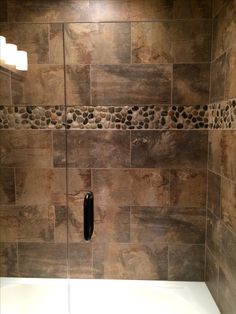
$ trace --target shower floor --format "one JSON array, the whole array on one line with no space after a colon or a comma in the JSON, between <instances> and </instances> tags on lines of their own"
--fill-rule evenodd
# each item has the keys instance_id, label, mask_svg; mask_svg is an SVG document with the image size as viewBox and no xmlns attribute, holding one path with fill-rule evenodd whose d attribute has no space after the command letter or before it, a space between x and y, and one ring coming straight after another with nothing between
<instances>
[{"instance_id":1,"label":"shower floor","mask_svg":"<svg viewBox=\"0 0 236 314\"><path fill-rule=\"evenodd\" d=\"M120 313L150 314L220 314L218 309L205 283L201 282L179 282L159 281L113 280L49 279L0 278L1 292L1 303L0 314L50 314L54 313L61 314L92 314L96 313L101 314L122 314Z\"/></svg>"}]
</instances>

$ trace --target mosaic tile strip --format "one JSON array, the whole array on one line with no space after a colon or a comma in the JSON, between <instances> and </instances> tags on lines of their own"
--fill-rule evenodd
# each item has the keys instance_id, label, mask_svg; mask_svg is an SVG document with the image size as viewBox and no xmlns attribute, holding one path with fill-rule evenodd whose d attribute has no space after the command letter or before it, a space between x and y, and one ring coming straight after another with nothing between
<instances>
[{"instance_id":1,"label":"mosaic tile strip","mask_svg":"<svg viewBox=\"0 0 236 314\"><path fill-rule=\"evenodd\" d=\"M149 106L125 106L121 107L107 106L88 106L68 107L66 117L64 107L57 106L51 107L40 107L34 106L14 107L0 106L0 129L61 129L66 127L68 129L153 129L204 129L208 128L208 119L207 106L171 106L151 105Z\"/></svg>"},{"instance_id":2,"label":"mosaic tile strip","mask_svg":"<svg viewBox=\"0 0 236 314\"><path fill-rule=\"evenodd\" d=\"M236 99L232 99L234 100L224 101L219 103L215 103L211 104L208 106L209 116L209 129L236 129Z\"/></svg>"},{"instance_id":3,"label":"mosaic tile strip","mask_svg":"<svg viewBox=\"0 0 236 314\"><path fill-rule=\"evenodd\" d=\"M65 128L64 126L65 114L64 107L57 106L51 107L26 106L16 107L0 106L0 129L60 129Z\"/></svg>"},{"instance_id":4,"label":"mosaic tile strip","mask_svg":"<svg viewBox=\"0 0 236 314\"><path fill-rule=\"evenodd\" d=\"M166 106L152 105L150 106L127 106L121 107L107 106L85 107L71 107L67 108L67 115L66 124L68 129L191 129L208 128L208 123L207 106Z\"/></svg>"}]
</instances>

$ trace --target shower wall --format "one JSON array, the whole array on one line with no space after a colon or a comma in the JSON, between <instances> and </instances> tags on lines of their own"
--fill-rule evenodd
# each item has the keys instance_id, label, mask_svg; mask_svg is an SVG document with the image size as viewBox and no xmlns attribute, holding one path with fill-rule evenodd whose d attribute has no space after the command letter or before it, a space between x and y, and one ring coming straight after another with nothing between
<instances>
[{"instance_id":1,"label":"shower wall","mask_svg":"<svg viewBox=\"0 0 236 314\"><path fill-rule=\"evenodd\" d=\"M209 109L209 145L208 168L208 191L207 214L207 256L206 279L208 286L218 305L223 314L235 313L236 305L236 126L235 122L236 106L236 44L235 40L236 36L236 1L215 1L213 24L212 58L211 73L211 93Z\"/></svg>"},{"instance_id":2,"label":"shower wall","mask_svg":"<svg viewBox=\"0 0 236 314\"><path fill-rule=\"evenodd\" d=\"M0 33L29 53L29 69L26 73L1 71L0 121L1 169L0 183L1 215L1 247L0 260L2 276L95 278L195 280L204 280L206 201L207 140L210 66L211 54L211 8L210 1L157 0L143 1L96 0L92 1L59 1L1 0ZM95 228L93 240L87 244L83 239L83 201L84 191L93 190L95 198Z\"/></svg>"}]
</instances>

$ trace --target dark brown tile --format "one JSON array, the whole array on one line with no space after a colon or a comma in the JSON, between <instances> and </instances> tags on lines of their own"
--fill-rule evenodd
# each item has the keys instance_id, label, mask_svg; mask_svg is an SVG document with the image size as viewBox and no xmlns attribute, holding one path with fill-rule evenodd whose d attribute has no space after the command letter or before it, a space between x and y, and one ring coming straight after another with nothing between
<instances>
[{"instance_id":1,"label":"dark brown tile","mask_svg":"<svg viewBox=\"0 0 236 314\"><path fill-rule=\"evenodd\" d=\"M65 130L57 130L53 132L52 131L53 137L53 163L54 167L66 167L66 145L67 139Z\"/></svg>"},{"instance_id":2,"label":"dark brown tile","mask_svg":"<svg viewBox=\"0 0 236 314\"><path fill-rule=\"evenodd\" d=\"M212 62L211 69L211 81L210 100L211 102L223 100L224 98L225 82L226 62L226 54L223 54L223 55L214 61Z\"/></svg>"},{"instance_id":3,"label":"dark brown tile","mask_svg":"<svg viewBox=\"0 0 236 314\"><path fill-rule=\"evenodd\" d=\"M3 167L24 167L28 168L33 167L44 168L52 166L52 136L51 131L47 131L45 130L41 131L35 130L33 132L28 130L11 130L10 132L6 130L2 130L0 139L1 153L0 165Z\"/></svg>"},{"instance_id":4,"label":"dark brown tile","mask_svg":"<svg viewBox=\"0 0 236 314\"><path fill-rule=\"evenodd\" d=\"M70 278L83 278L85 279L92 278L92 244L88 243L70 243L69 246L69 268Z\"/></svg>"},{"instance_id":5,"label":"dark brown tile","mask_svg":"<svg viewBox=\"0 0 236 314\"><path fill-rule=\"evenodd\" d=\"M87 192L87 191L91 190L91 169L67 169L68 176L67 179L68 190L68 194L72 195L76 195L76 194L81 192L82 191Z\"/></svg>"},{"instance_id":6,"label":"dark brown tile","mask_svg":"<svg viewBox=\"0 0 236 314\"><path fill-rule=\"evenodd\" d=\"M67 65L66 68L66 91L67 105L84 105L82 106L90 105L90 69L89 65Z\"/></svg>"},{"instance_id":7,"label":"dark brown tile","mask_svg":"<svg viewBox=\"0 0 236 314\"><path fill-rule=\"evenodd\" d=\"M135 21L144 20L167 19L172 18L173 5L173 1L151 0L147 1L143 0L138 0L124 1L120 0L116 1L110 0L95 0L90 2L90 12L92 21Z\"/></svg>"},{"instance_id":8,"label":"dark brown tile","mask_svg":"<svg viewBox=\"0 0 236 314\"><path fill-rule=\"evenodd\" d=\"M212 54L213 60L217 58L225 52L225 51L230 49L234 44L235 39L236 35L236 22L235 18L236 14L236 5L234 0L229 0L228 2L215 18L213 21L213 37Z\"/></svg>"},{"instance_id":9,"label":"dark brown tile","mask_svg":"<svg viewBox=\"0 0 236 314\"><path fill-rule=\"evenodd\" d=\"M0 168L0 204L14 204L15 202L15 182L14 169L8 168Z\"/></svg>"},{"instance_id":10,"label":"dark brown tile","mask_svg":"<svg viewBox=\"0 0 236 314\"><path fill-rule=\"evenodd\" d=\"M130 167L130 131L98 131L100 132L90 130L86 131L74 131L69 131L68 134L67 146L68 154L67 152L68 160L67 166L71 167L88 168L111 168Z\"/></svg>"},{"instance_id":11,"label":"dark brown tile","mask_svg":"<svg viewBox=\"0 0 236 314\"><path fill-rule=\"evenodd\" d=\"M164 63L205 62L210 61L211 25L210 21L169 21L165 22L154 22L132 23L132 63Z\"/></svg>"},{"instance_id":12,"label":"dark brown tile","mask_svg":"<svg viewBox=\"0 0 236 314\"><path fill-rule=\"evenodd\" d=\"M16 205L46 205L50 204L57 205L63 205L67 202L65 201L66 185L66 174L65 169L35 169L18 168L16 171Z\"/></svg>"},{"instance_id":13,"label":"dark brown tile","mask_svg":"<svg viewBox=\"0 0 236 314\"><path fill-rule=\"evenodd\" d=\"M212 171L218 174L221 174L221 141L222 131L220 130L209 130L208 135L209 146L208 151L209 156L208 157L208 168Z\"/></svg>"},{"instance_id":14,"label":"dark brown tile","mask_svg":"<svg viewBox=\"0 0 236 314\"><path fill-rule=\"evenodd\" d=\"M167 246L162 244L150 243L144 244L121 244L115 243L103 245L103 244L98 245L96 244L93 249L93 270L94 278L125 279L158 279L163 280L167 279Z\"/></svg>"},{"instance_id":15,"label":"dark brown tile","mask_svg":"<svg viewBox=\"0 0 236 314\"><path fill-rule=\"evenodd\" d=\"M169 245L169 262L168 279L171 280L194 281L204 281L204 265L205 251L204 246L200 245Z\"/></svg>"},{"instance_id":16,"label":"dark brown tile","mask_svg":"<svg viewBox=\"0 0 236 314\"><path fill-rule=\"evenodd\" d=\"M173 17L177 19L201 18L211 18L211 11L212 7L211 5L211 1L207 0L200 0L202 1L196 0L174 0L174 13Z\"/></svg>"},{"instance_id":17,"label":"dark brown tile","mask_svg":"<svg viewBox=\"0 0 236 314\"><path fill-rule=\"evenodd\" d=\"M208 249L206 251L206 279L205 277L206 283L213 297L216 302L218 301L218 292L219 274L219 266L217 261Z\"/></svg>"},{"instance_id":18,"label":"dark brown tile","mask_svg":"<svg viewBox=\"0 0 236 314\"><path fill-rule=\"evenodd\" d=\"M205 210L198 208L169 208L147 207L131 207L131 241L136 243L154 241L169 243L181 243L202 244L205 240Z\"/></svg>"},{"instance_id":19,"label":"dark brown tile","mask_svg":"<svg viewBox=\"0 0 236 314\"><path fill-rule=\"evenodd\" d=\"M30 64L49 64L49 39L48 24L16 24L6 24L0 26L1 34L2 35L6 36L8 42L12 42L12 43L16 44L18 49L27 51L28 55L28 60ZM57 47L52 47L55 49Z\"/></svg>"},{"instance_id":20,"label":"dark brown tile","mask_svg":"<svg viewBox=\"0 0 236 314\"><path fill-rule=\"evenodd\" d=\"M67 223L67 207L62 205L59 205L55 206L55 220L54 235L54 239L56 243L67 243L67 229L68 231Z\"/></svg>"},{"instance_id":21,"label":"dark brown tile","mask_svg":"<svg viewBox=\"0 0 236 314\"><path fill-rule=\"evenodd\" d=\"M92 66L91 72L92 96L92 101L93 105L111 105L118 104L116 105L139 104L148 104L161 103L166 104L170 103L171 89L171 65L100 65L96 66Z\"/></svg>"},{"instance_id":22,"label":"dark brown tile","mask_svg":"<svg viewBox=\"0 0 236 314\"><path fill-rule=\"evenodd\" d=\"M87 21L89 17L89 1L85 0L77 1L79 0L60 1L56 1L47 0L43 1L35 0L25 0L20 2L20 4L18 0L10 0L8 5L9 11L9 21L14 22L32 22L36 23L55 22L78 22Z\"/></svg>"},{"instance_id":23,"label":"dark brown tile","mask_svg":"<svg viewBox=\"0 0 236 314\"><path fill-rule=\"evenodd\" d=\"M170 204L174 206L201 207L205 206L206 202L206 174L205 170L198 170L190 169L188 170L171 170L170 183Z\"/></svg>"},{"instance_id":24,"label":"dark brown tile","mask_svg":"<svg viewBox=\"0 0 236 314\"><path fill-rule=\"evenodd\" d=\"M12 78L12 101L14 104L45 105L64 105L64 80L63 65L29 65L29 68L27 72L19 71Z\"/></svg>"},{"instance_id":25,"label":"dark brown tile","mask_svg":"<svg viewBox=\"0 0 236 314\"><path fill-rule=\"evenodd\" d=\"M17 277L18 275L17 256L17 244L15 243L0 243L0 276L3 277Z\"/></svg>"},{"instance_id":26,"label":"dark brown tile","mask_svg":"<svg viewBox=\"0 0 236 314\"><path fill-rule=\"evenodd\" d=\"M131 205L136 206L166 206L169 201L169 170L147 169L134 169L130 170L124 169L113 169L111 170L93 170L93 189L96 196L96 201L97 205L106 208L113 204L114 207L127 206Z\"/></svg>"},{"instance_id":27,"label":"dark brown tile","mask_svg":"<svg viewBox=\"0 0 236 314\"><path fill-rule=\"evenodd\" d=\"M103 64L126 63L130 62L130 23L79 23L65 24L65 31L66 63L71 65L72 64Z\"/></svg>"},{"instance_id":28,"label":"dark brown tile","mask_svg":"<svg viewBox=\"0 0 236 314\"><path fill-rule=\"evenodd\" d=\"M63 64L63 25L61 24L50 24L49 27L49 63L52 64Z\"/></svg>"},{"instance_id":29,"label":"dark brown tile","mask_svg":"<svg viewBox=\"0 0 236 314\"><path fill-rule=\"evenodd\" d=\"M10 105L11 103L11 93L10 74L8 70L4 69L0 66L0 105Z\"/></svg>"},{"instance_id":30,"label":"dark brown tile","mask_svg":"<svg viewBox=\"0 0 236 314\"><path fill-rule=\"evenodd\" d=\"M219 298L218 305L221 312L222 313L227 314L231 314L235 312L236 304L235 299L236 301L236 294L235 279L233 280L225 275L221 268L220 267L219 280Z\"/></svg>"},{"instance_id":31,"label":"dark brown tile","mask_svg":"<svg viewBox=\"0 0 236 314\"><path fill-rule=\"evenodd\" d=\"M222 217L225 224L236 234L236 186L236 182L231 181L224 178L221 178L221 203Z\"/></svg>"},{"instance_id":32,"label":"dark brown tile","mask_svg":"<svg viewBox=\"0 0 236 314\"><path fill-rule=\"evenodd\" d=\"M18 208L14 207L16 206L2 205L0 207L0 241L3 242L16 242L18 237Z\"/></svg>"},{"instance_id":33,"label":"dark brown tile","mask_svg":"<svg viewBox=\"0 0 236 314\"><path fill-rule=\"evenodd\" d=\"M207 157L207 132L205 131L162 131L131 131L131 163L132 167L169 168L202 168L206 167Z\"/></svg>"},{"instance_id":34,"label":"dark brown tile","mask_svg":"<svg viewBox=\"0 0 236 314\"><path fill-rule=\"evenodd\" d=\"M7 4L7 0L0 0L0 21L1 23L9 21L8 20Z\"/></svg>"},{"instance_id":35,"label":"dark brown tile","mask_svg":"<svg viewBox=\"0 0 236 314\"><path fill-rule=\"evenodd\" d=\"M210 171L208 171L208 190L207 205L208 209L212 212L218 217L220 217L221 213L221 198L220 200L221 194L221 177L217 175Z\"/></svg>"},{"instance_id":36,"label":"dark brown tile","mask_svg":"<svg viewBox=\"0 0 236 314\"><path fill-rule=\"evenodd\" d=\"M227 4L228 0L214 0L212 1L213 9L213 17L215 17L223 7L225 4L226 2Z\"/></svg>"},{"instance_id":37,"label":"dark brown tile","mask_svg":"<svg viewBox=\"0 0 236 314\"><path fill-rule=\"evenodd\" d=\"M55 211L54 206L50 205L43 205L39 206L35 205L36 206L22 206L18 208L19 214L18 218L19 222L18 233L18 241L23 242L54 242L54 233Z\"/></svg>"},{"instance_id":38,"label":"dark brown tile","mask_svg":"<svg viewBox=\"0 0 236 314\"><path fill-rule=\"evenodd\" d=\"M206 242L208 247L210 251L217 260L219 260L219 258L221 250L222 241L223 229L222 225L221 220L217 218L209 211L207 211L207 240Z\"/></svg>"},{"instance_id":39,"label":"dark brown tile","mask_svg":"<svg viewBox=\"0 0 236 314\"><path fill-rule=\"evenodd\" d=\"M207 104L209 100L209 86L210 68L209 64L175 64L173 68L173 98L172 102L175 104L191 105L196 104Z\"/></svg>"},{"instance_id":40,"label":"dark brown tile","mask_svg":"<svg viewBox=\"0 0 236 314\"><path fill-rule=\"evenodd\" d=\"M20 277L47 278L67 278L67 251L66 244L42 243L19 243L18 247L19 267L19 271Z\"/></svg>"},{"instance_id":41,"label":"dark brown tile","mask_svg":"<svg viewBox=\"0 0 236 314\"><path fill-rule=\"evenodd\" d=\"M231 99L235 97L236 97L236 53L236 45L229 50L229 51L226 56L226 67L225 86L225 99ZM236 30L236 25L235 28Z\"/></svg>"}]
</instances>

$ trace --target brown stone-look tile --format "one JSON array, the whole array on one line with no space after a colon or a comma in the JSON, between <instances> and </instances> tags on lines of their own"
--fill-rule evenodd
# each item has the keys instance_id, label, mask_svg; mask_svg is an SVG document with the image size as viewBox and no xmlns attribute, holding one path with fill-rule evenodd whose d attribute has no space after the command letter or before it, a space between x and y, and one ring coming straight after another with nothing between
<instances>
[{"instance_id":1,"label":"brown stone-look tile","mask_svg":"<svg viewBox=\"0 0 236 314\"><path fill-rule=\"evenodd\" d=\"M206 170L194 170L196 169L181 170L177 170L171 170L170 179L170 204L174 206L200 207L205 206L206 202Z\"/></svg>"},{"instance_id":2,"label":"brown stone-look tile","mask_svg":"<svg viewBox=\"0 0 236 314\"><path fill-rule=\"evenodd\" d=\"M236 97L236 45L229 50L229 51L226 56L226 67L225 86L225 99L231 99L235 97ZM236 21L235 23L235 31L236 29Z\"/></svg>"},{"instance_id":3,"label":"brown stone-look tile","mask_svg":"<svg viewBox=\"0 0 236 314\"><path fill-rule=\"evenodd\" d=\"M95 224L93 239L93 242L98 243L110 242L129 243L130 239L130 207L119 207L117 208L111 205L107 208L96 206L95 209L94 225Z\"/></svg>"},{"instance_id":4,"label":"brown stone-look tile","mask_svg":"<svg viewBox=\"0 0 236 314\"><path fill-rule=\"evenodd\" d=\"M63 64L63 25L59 23L57 24L50 24L49 27L49 63L52 64Z\"/></svg>"},{"instance_id":5,"label":"brown stone-look tile","mask_svg":"<svg viewBox=\"0 0 236 314\"><path fill-rule=\"evenodd\" d=\"M234 0L229 0L227 4L222 9L219 13L213 20L213 37L212 52L212 56L213 60L217 58L223 53L227 50L229 50L234 44L235 39L236 35L236 18L235 20L236 12L236 5Z\"/></svg>"},{"instance_id":6,"label":"brown stone-look tile","mask_svg":"<svg viewBox=\"0 0 236 314\"><path fill-rule=\"evenodd\" d=\"M67 141L66 132L61 130L56 130L56 132L53 132L53 163L54 167L66 167L66 143Z\"/></svg>"},{"instance_id":7,"label":"brown stone-look tile","mask_svg":"<svg viewBox=\"0 0 236 314\"><path fill-rule=\"evenodd\" d=\"M223 99L224 99L225 76L226 66L226 54L222 54L219 58L212 62L211 67L211 81L210 100L211 102L215 101L219 101Z\"/></svg>"},{"instance_id":8,"label":"brown stone-look tile","mask_svg":"<svg viewBox=\"0 0 236 314\"><path fill-rule=\"evenodd\" d=\"M147 207L131 207L131 241L136 243L154 241L169 243L171 244L176 243L180 243L203 244L205 241L205 210L198 208L169 208Z\"/></svg>"},{"instance_id":9,"label":"brown stone-look tile","mask_svg":"<svg viewBox=\"0 0 236 314\"><path fill-rule=\"evenodd\" d=\"M186 105L197 104L207 104L209 100L209 86L210 68L209 64L203 63L205 64L175 64L173 68L173 103L178 104Z\"/></svg>"},{"instance_id":10,"label":"brown stone-look tile","mask_svg":"<svg viewBox=\"0 0 236 314\"><path fill-rule=\"evenodd\" d=\"M205 280L208 287L213 297L216 302L218 301L218 292L219 274L219 266L217 261L208 249L206 251L206 269Z\"/></svg>"},{"instance_id":11,"label":"brown stone-look tile","mask_svg":"<svg viewBox=\"0 0 236 314\"><path fill-rule=\"evenodd\" d=\"M72 168L68 169L67 170L68 175L67 180L67 185L68 191L67 191L69 195L76 195L76 194L81 192L82 191L86 192L90 190L91 190L91 169L70 169Z\"/></svg>"},{"instance_id":12,"label":"brown stone-look tile","mask_svg":"<svg viewBox=\"0 0 236 314\"><path fill-rule=\"evenodd\" d=\"M15 180L14 169L10 168L0 168L0 204L14 204L15 202Z\"/></svg>"},{"instance_id":13,"label":"brown stone-look tile","mask_svg":"<svg viewBox=\"0 0 236 314\"><path fill-rule=\"evenodd\" d=\"M114 207L125 206L166 206L169 201L169 170L147 169L134 169L130 170L126 169L112 169L110 170L93 170L93 190L96 197L96 205L106 208L113 204Z\"/></svg>"},{"instance_id":14,"label":"brown stone-look tile","mask_svg":"<svg viewBox=\"0 0 236 314\"><path fill-rule=\"evenodd\" d=\"M214 215L208 210L207 213L207 233L206 231L207 236L206 240L207 246L214 257L218 260L221 252L222 239L223 235L223 227L220 219L218 218Z\"/></svg>"},{"instance_id":15,"label":"brown stone-look tile","mask_svg":"<svg viewBox=\"0 0 236 314\"><path fill-rule=\"evenodd\" d=\"M64 105L64 73L62 65L29 65L28 71L18 71L12 78L12 101L14 104L45 105Z\"/></svg>"},{"instance_id":16,"label":"brown stone-look tile","mask_svg":"<svg viewBox=\"0 0 236 314\"><path fill-rule=\"evenodd\" d=\"M70 243L69 246L69 270L70 278L83 278L85 279L92 278L92 244L88 243Z\"/></svg>"},{"instance_id":17,"label":"brown stone-look tile","mask_svg":"<svg viewBox=\"0 0 236 314\"><path fill-rule=\"evenodd\" d=\"M49 45L48 24L28 24L30 23L22 24L8 24L0 25L1 35L6 36L8 42L13 43L17 45L18 50L22 50L27 51L28 55L28 62L31 64L49 64ZM54 51L57 47L53 47Z\"/></svg>"},{"instance_id":18,"label":"brown stone-look tile","mask_svg":"<svg viewBox=\"0 0 236 314\"><path fill-rule=\"evenodd\" d=\"M204 266L205 250L203 245L169 245L169 262L168 279L171 280L194 281L204 281Z\"/></svg>"},{"instance_id":19,"label":"brown stone-look tile","mask_svg":"<svg viewBox=\"0 0 236 314\"><path fill-rule=\"evenodd\" d=\"M207 157L207 132L205 131L162 131L131 131L131 163L132 167L169 168L202 168L206 167Z\"/></svg>"},{"instance_id":20,"label":"brown stone-look tile","mask_svg":"<svg viewBox=\"0 0 236 314\"><path fill-rule=\"evenodd\" d=\"M133 21L163 19L167 19L172 18L173 10L173 1L151 0L147 1L143 0L136 0L126 1L120 0L116 1L110 0L94 0L90 2L90 7L91 21Z\"/></svg>"},{"instance_id":21,"label":"brown stone-look tile","mask_svg":"<svg viewBox=\"0 0 236 314\"><path fill-rule=\"evenodd\" d=\"M210 61L210 53L211 25L210 21L167 21L163 22L154 22L132 23L132 63L151 63L196 62L205 62Z\"/></svg>"},{"instance_id":22,"label":"brown stone-look tile","mask_svg":"<svg viewBox=\"0 0 236 314\"><path fill-rule=\"evenodd\" d=\"M208 133L208 140L209 144L208 151L208 168L212 171L218 174L221 174L221 137L222 131L220 130L209 130Z\"/></svg>"},{"instance_id":23,"label":"brown stone-look tile","mask_svg":"<svg viewBox=\"0 0 236 314\"><path fill-rule=\"evenodd\" d=\"M60 243L19 243L18 245L19 273L20 277L47 278L67 278L67 249L66 244Z\"/></svg>"},{"instance_id":24,"label":"brown stone-look tile","mask_svg":"<svg viewBox=\"0 0 236 314\"><path fill-rule=\"evenodd\" d=\"M208 191L207 204L207 208L212 212L218 217L220 218L221 214L221 177L218 175L210 171L208 171Z\"/></svg>"},{"instance_id":25,"label":"brown stone-look tile","mask_svg":"<svg viewBox=\"0 0 236 314\"><path fill-rule=\"evenodd\" d=\"M16 242L18 237L18 208L14 207L16 206L2 205L0 207L0 241L3 242Z\"/></svg>"},{"instance_id":26,"label":"brown stone-look tile","mask_svg":"<svg viewBox=\"0 0 236 314\"><path fill-rule=\"evenodd\" d=\"M32 22L36 23L65 22L78 22L87 21L89 17L89 1L85 0L77 1L79 0L59 1L52 1L48 0L44 1L42 6L42 1L36 0L24 0L20 2L17 0L10 0L8 3L8 13L10 22Z\"/></svg>"},{"instance_id":27,"label":"brown stone-look tile","mask_svg":"<svg viewBox=\"0 0 236 314\"><path fill-rule=\"evenodd\" d=\"M94 278L121 279L154 279L167 280L167 246L163 244L149 243L142 244L119 244L117 243L94 245L93 250L93 274Z\"/></svg>"},{"instance_id":28,"label":"brown stone-look tile","mask_svg":"<svg viewBox=\"0 0 236 314\"><path fill-rule=\"evenodd\" d=\"M15 243L0 243L0 277L17 277L18 275L17 256L17 244Z\"/></svg>"},{"instance_id":29,"label":"brown stone-look tile","mask_svg":"<svg viewBox=\"0 0 236 314\"><path fill-rule=\"evenodd\" d=\"M0 21L1 23L9 21L8 20L7 4L7 0L0 0Z\"/></svg>"},{"instance_id":30,"label":"brown stone-look tile","mask_svg":"<svg viewBox=\"0 0 236 314\"><path fill-rule=\"evenodd\" d=\"M222 218L225 224L236 234L236 182L223 178L221 180L221 202Z\"/></svg>"},{"instance_id":31,"label":"brown stone-look tile","mask_svg":"<svg viewBox=\"0 0 236 314\"><path fill-rule=\"evenodd\" d=\"M18 210L19 214L18 219L19 223L18 232L18 242L54 242L54 226L55 218L54 211L54 206L50 205L45 205L37 206L31 205L33 206L21 206Z\"/></svg>"},{"instance_id":32,"label":"brown stone-look tile","mask_svg":"<svg viewBox=\"0 0 236 314\"><path fill-rule=\"evenodd\" d=\"M54 239L56 243L67 243L67 218L68 214L67 211L67 207L62 205L59 205L55 206L55 220L54 235Z\"/></svg>"},{"instance_id":33,"label":"brown stone-look tile","mask_svg":"<svg viewBox=\"0 0 236 314\"><path fill-rule=\"evenodd\" d=\"M84 197L85 193L81 191L75 195L69 195L68 198L68 234L69 242L72 243L77 243L84 242L84 217L83 213L84 203Z\"/></svg>"},{"instance_id":34,"label":"brown stone-look tile","mask_svg":"<svg viewBox=\"0 0 236 314\"><path fill-rule=\"evenodd\" d=\"M227 4L228 0L214 0L212 1L213 11L213 17L215 17L219 12L225 4L226 2Z\"/></svg>"},{"instance_id":35,"label":"brown stone-look tile","mask_svg":"<svg viewBox=\"0 0 236 314\"><path fill-rule=\"evenodd\" d=\"M66 64L99 64L130 63L130 23L72 23L65 25L65 30Z\"/></svg>"},{"instance_id":36,"label":"brown stone-look tile","mask_svg":"<svg viewBox=\"0 0 236 314\"><path fill-rule=\"evenodd\" d=\"M66 68L66 93L67 105L80 105L85 106L90 105L90 69L89 65L67 65Z\"/></svg>"},{"instance_id":37,"label":"brown stone-look tile","mask_svg":"<svg viewBox=\"0 0 236 314\"><path fill-rule=\"evenodd\" d=\"M218 305L221 312L222 313L226 314L230 314L234 313L236 306L236 301L235 303L236 298L236 294L235 279L230 278L225 275L221 268L220 267L219 278L219 288Z\"/></svg>"},{"instance_id":38,"label":"brown stone-look tile","mask_svg":"<svg viewBox=\"0 0 236 314\"><path fill-rule=\"evenodd\" d=\"M130 167L130 131L96 131L91 130L85 131L74 131L69 131L67 138L67 145L68 167L91 168L111 168Z\"/></svg>"},{"instance_id":39,"label":"brown stone-look tile","mask_svg":"<svg viewBox=\"0 0 236 314\"><path fill-rule=\"evenodd\" d=\"M205 0L174 0L174 8L173 17L177 19L196 18L211 18L211 10L212 8L211 1Z\"/></svg>"},{"instance_id":40,"label":"brown stone-look tile","mask_svg":"<svg viewBox=\"0 0 236 314\"><path fill-rule=\"evenodd\" d=\"M3 167L23 167L28 168L33 167L44 168L52 166L52 136L51 131L40 131L36 130L32 131L24 130L16 131L18 130L13 130L10 132L6 130L2 130L0 140L0 157L1 155L0 164Z\"/></svg>"},{"instance_id":41,"label":"brown stone-look tile","mask_svg":"<svg viewBox=\"0 0 236 314\"><path fill-rule=\"evenodd\" d=\"M119 105L136 104L150 104L159 103L166 104L170 103L171 89L171 75L172 65L98 65L91 68L92 100L92 105L111 105L115 104Z\"/></svg>"},{"instance_id":42,"label":"brown stone-look tile","mask_svg":"<svg viewBox=\"0 0 236 314\"><path fill-rule=\"evenodd\" d=\"M66 174L65 169L36 169L16 168L16 205L46 205L50 204L59 205L64 205L66 202L65 196L66 190Z\"/></svg>"},{"instance_id":43,"label":"brown stone-look tile","mask_svg":"<svg viewBox=\"0 0 236 314\"><path fill-rule=\"evenodd\" d=\"M0 66L0 105L10 105L11 103L11 85L10 80L11 80L10 76L10 72L6 69Z\"/></svg>"}]
</instances>

